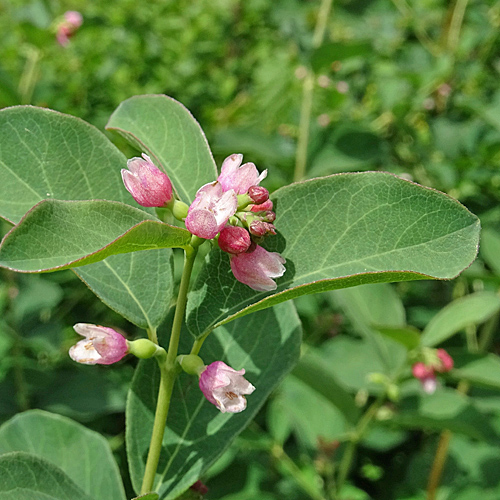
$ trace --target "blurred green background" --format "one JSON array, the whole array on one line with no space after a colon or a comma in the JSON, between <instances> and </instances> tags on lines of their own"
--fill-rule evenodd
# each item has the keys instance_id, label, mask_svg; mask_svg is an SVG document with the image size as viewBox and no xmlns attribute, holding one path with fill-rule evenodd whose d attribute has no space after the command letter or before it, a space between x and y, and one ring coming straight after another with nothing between
<instances>
[{"instance_id":1,"label":"blurred green background","mask_svg":"<svg viewBox=\"0 0 500 500\"><path fill-rule=\"evenodd\" d=\"M335 0L328 16L321 18L327 0L198 0L194 2L116 0L112 2L3 0L0 4L0 107L29 103L76 115L103 130L112 111L124 100L136 94L168 94L184 104L202 124L219 166L226 155L239 152L262 169L270 169L265 184L271 191L302 176L312 177L346 171L385 170L448 193L481 217L484 229L480 258L454 282L426 282L374 285L306 297L295 302L304 325L305 351L321 357L324 379L332 378L364 408L377 398L385 384L369 374L381 373L396 385L394 397L382 402L370 431L360 440L342 499L423 500L440 432L447 429L453 432L438 498L444 500L500 499L500 423L497 306L444 344L457 360L481 349L490 351L494 363L478 375L467 395L454 389L462 376L453 377L432 396L423 395L416 381L411 379L404 349L373 331L372 323L405 324L423 328L447 303L473 292L497 292L500 281L500 40L500 2L473 0ZM66 352L75 339L71 326L80 321L117 326L133 336L136 329L101 303L70 271L40 276L16 275L2 269L0 288L0 418L3 422L19 411L35 407L65 414L108 436L125 476L124 409L127 388L133 374L134 360L125 361L117 368L74 366ZM332 498L332 480L345 450L345 418L335 398L328 398L307 378L307 359L288 377L257 418L204 479L210 490L205 498L227 500ZM54 39L58 20L68 9L82 12L84 22L65 48ZM106 133L130 157L136 153L119 138ZM317 36L325 19L324 37Z\"/></svg>"}]
</instances>

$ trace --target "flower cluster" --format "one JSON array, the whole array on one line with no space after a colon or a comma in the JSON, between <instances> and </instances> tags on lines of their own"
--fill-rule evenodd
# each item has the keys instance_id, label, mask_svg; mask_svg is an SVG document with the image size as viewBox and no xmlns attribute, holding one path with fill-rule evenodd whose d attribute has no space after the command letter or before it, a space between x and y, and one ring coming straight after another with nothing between
<instances>
[{"instance_id":1,"label":"flower cluster","mask_svg":"<svg viewBox=\"0 0 500 500\"><path fill-rule=\"evenodd\" d=\"M185 223L188 230L200 238L211 239L217 238L220 249L229 254L231 269L236 279L258 291L273 291L277 286L273 279L283 276L285 259L277 252L269 252L259 245L266 236L277 234L273 223L276 218L268 190L258 185L267 176L267 170L260 174L253 163L242 164L243 155L233 154L224 160L219 177L214 183L208 184L199 189L195 199L189 208Z\"/></svg>"},{"instance_id":2,"label":"flower cluster","mask_svg":"<svg viewBox=\"0 0 500 500\"><path fill-rule=\"evenodd\" d=\"M218 179L200 188L184 216L186 228L197 237L208 240L217 240L220 249L229 254L231 269L236 279L258 291L273 291L277 286L273 279L283 276L285 259L278 253L269 252L259 245L267 236L277 234L273 223L276 217L267 189L258 185L267 176L267 170L260 174L253 163L242 164L243 155L233 154L224 160ZM172 185L167 175L157 168L149 157L143 153L142 158L133 158L127 162L128 170L122 169L122 176L125 186L139 204L146 207L172 207L177 217L176 207L181 206L180 202L173 201Z\"/></svg>"},{"instance_id":3,"label":"flower cluster","mask_svg":"<svg viewBox=\"0 0 500 500\"><path fill-rule=\"evenodd\" d=\"M448 372L453 368L454 364L453 360L449 354L443 349L438 349L432 353L434 358L427 362L417 362L412 367L412 375L420 381L425 392L431 394L435 392L437 385L436 373L444 373Z\"/></svg>"},{"instance_id":4,"label":"flower cluster","mask_svg":"<svg viewBox=\"0 0 500 500\"><path fill-rule=\"evenodd\" d=\"M79 28L83 22L83 18L79 11L68 11L65 12L61 21L57 24L56 33L56 37L57 41L61 46L65 47L69 44L69 40Z\"/></svg>"}]
</instances>

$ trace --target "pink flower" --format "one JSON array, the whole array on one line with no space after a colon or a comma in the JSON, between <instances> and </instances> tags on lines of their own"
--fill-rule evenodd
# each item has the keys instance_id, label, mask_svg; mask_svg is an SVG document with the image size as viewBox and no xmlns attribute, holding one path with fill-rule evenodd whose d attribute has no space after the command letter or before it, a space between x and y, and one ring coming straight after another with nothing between
<instances>
[{"instance_id":1,"label":"pink flower","mask_svg":"<svg viewBox=\"0 0 500 500\"><path fill-rule=\"evenodd\" d=\"M56 34L56 38L59 44L64 47L68 45L69 40L82 24L83 22L83 18L81 14L77 11L68 11L64 13L64 19L58 24Z\"/></svg>"},{"instance_id":2,"label":"pink flower","mask_svg":"<svg viewBox=\"0 0 500 500\"><path fill-rule=\"evenodd\" d=\"M220 233L218 241L219 248L225 252L232 254L239 254L247 251L251 244L250 236L247 230L241 227L235 226L226 226Z\"/></svg>"},{"instance_id":3,"label":"pink flower","mask_svg":"<svg viewBox=\"0 0 500 500\"><path fill-rule=\"evenodd\" d=\"M128 170L124 169L121 170L122 177L125 187L140 205L146 207L162 207L172 199L172 185L168 176L154 165L149 156L143 153L142 158L136 157L128 160L127 165Z\"/></svg>"},{"instance_id":4,"label":"pink flower","mask_svg":"<svg viewBox=\"0 0 500 500\"><path fill-rule=\"evenodd\" d=\"M258 185L267 175L267 170L259 174L257 169L253 163L247 163L241 166L240 167L244 155L238 154L233 154L225 159L221 168L221 173L217 179L224 191L234 190L236 194L244 194L248 192L250 187Z\"/></svg>"},{"instance_id":5,"label":"pink flower","mask_svg":"<svg viewBox=\"0 0 500 500\"><path fill-rule=\"evenodd\" d=\"M242 411L246 408L246 399L244 396L252 393L256 388L244 378L245 371L244 369L237 371L227 365L221 361L217 361L207 366L200 374L199 383L200 388L207 400L218 408L222 412L238 413Z\"/></svg>"},{"instance_id":6,"label":"pink flower","mask_svg":"<svg viewBox=\"0 0 500 500\"><path fill-rule=\"evenodd\" d=\"M449 372L453 367L454 366L454 362L452 358L443 348L437 350L436 354L440 361L440 365L436 367L436 371L440 372L441 373Z\"/></svg>"},{"instance_id":7,"label":"pink flower","mask_svg":"<svg viewBox=\"0 0 500 500\"><path fill-rule=\"evenodd\" d=\"M285 271L284 263L287 261L278 253L274 252L269 252L257 244L253 250L237 255L232 255L230 263L233 274L237 280L249 286L253 289L259 291L270 291L276 289L278 285L271 279L281 277Z\"/></svg>"},{"instance_id":8,"label":"pink flower","mask_svg":"<svg viewBox=\"0 0 500 500\"><path fill-rule=\"evenodd\" d=\"M74 28L74 29L78 29L82 24L83 22L83 18L81 13L77 11L67 11L64 13L64 17L68 24Z\"/></svg>"},{"instance_id":9,"label":"pink flower","mask_svg":"<svg viewBox=\"0 0 500 500\"><path fill-rule=\"evenodd\" d=\"M424 391L429 394L434 393L437 387L437 383L435 373L432 367L428 366L421 362L413 364L412 371L414 377L420 380Z\"/></svg>"},{"instance_id":10,"label":"pink flower","mask_svg":"<svg viewBox=\"0 0 500 500\"><path fill-rule=\"evenodd\" d=\"M201 238L208 239L214 238L222 229L226 224L229 218L236 213L238 203L236 193L231 189L225 193L220 183L216 182L206 185L199 189L193 202L189 208L187 217L185 221L186 227L191 233Z\"/></svg>"},{"instance_id":11,"label":"pink flower","mask_svg":"<svg viewBox=\"0 0 500 500\"><path fill-rule=\"evenodd\" d=\"M80 335L86 338L70 348L69 354L72 359L80 363L92 365L95 364L102 364L106 365L114 363L122 359L128 353L128 347L126 339L119 333L112 329L96 325L79 323L74 326L74 330Z\"/></svg>"}]
</instances>

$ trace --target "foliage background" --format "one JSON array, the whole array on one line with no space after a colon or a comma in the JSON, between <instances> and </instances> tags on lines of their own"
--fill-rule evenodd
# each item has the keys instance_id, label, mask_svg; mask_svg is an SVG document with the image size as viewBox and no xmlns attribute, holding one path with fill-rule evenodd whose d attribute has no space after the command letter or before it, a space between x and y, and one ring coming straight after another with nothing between
<instances>
[{"instance_id":1,"label":"foliage background","mask_svg":"<svg viewBox=\"0 0 500 500\"><path fill-rule=\"evenodd\" d=\"M352 170L386 170L451 194L480 216L485 229L479 261L454 282L421 282L347 290L299 299L296 304L304 325L304 341L326 359L329 372L363 406L381 387L368 381L367 374L387 370L373 357L373 332L369 325L378 319L403 321L422 329L445 304L474 291L497 291L500 278L500 211L500 136L499 51L500 3L492 1L343 0L334 3L322 48L314 49L313 34L320 4L316 1L280 0L202 0L198 2L152 1L145 4L124 0L109 3L11 0L0 5L1 58L0 63L0 106L28 103L48 107L83 118L103 130L108 117L121 101L135 94L164 93L182 102L201 123L219 163L228 153L241 152L261 169L270 169L266 185L271 191L293 180L305 78L310 67L314 73L306 176L311 177ZM74 341L71 325L81 321L117 326L133 336L135 328L97 300L70 271L40 276L24 276L2 271L0 337L0 418L4 421L26 408L41 408L69 416L107 435L126 476L123 441L125 396L135 366L132 359L113 369L76 366L68 360L67 349ZM498 446L499 379L462 397L474 409L469 428L487 425L491 432L478 436L453 426L464 418L451 381L430 398L422 395L416 382L408 379L399 388L402 398L385 404L375 426L359 446L346 498L422 499L441 429L454 429L439 498L470 499L500 497ZM342 450L336 446L346 425L337 407L298 376L291 375L206 479L210 491L206 498L244 499L261 498L324 498ZM495 310L483 328L470 323L465 334L454 336L443 345L458 358L473 347L476 334L490 336L489 351L499 354ZM55 19L69 9L82 11L85 22L66 49L56 44L52 28ZM108 135L129 157L136 153L115 136Z\"/></svg>"}]
</instances>

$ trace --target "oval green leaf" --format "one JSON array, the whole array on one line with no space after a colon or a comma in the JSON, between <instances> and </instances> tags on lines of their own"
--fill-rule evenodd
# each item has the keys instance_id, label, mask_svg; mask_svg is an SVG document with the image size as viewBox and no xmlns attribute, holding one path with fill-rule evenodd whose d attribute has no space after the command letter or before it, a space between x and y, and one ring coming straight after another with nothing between
<instances>
[{"instance_id":1,"label":"oval green leaf","mask_svg":"<svg viewBox=\"0 0 500 500\"><path fill-rule=\"evenodd\" d=\"M93 292L111 308L139 327L152 329L160 325L167 313L170 306L174 287L174 283L172 261L172 251L168 249L157 249L110 256L100 262L78 268L78 275Z\"/></svg>"},{"instance_id":2,"label":"oval green leaf","mask_svg":"<svg viewBox=\"0 0 500 500\"><path fill-rule=\"evenodd\" d=\"M108 443L101 435L65 417L38 410L33 410L17 415L0 427L0 454L12 452L27 452L39 458L44 459L58 467L87 494L92 498L99 499L125 500L125 494L118 468Z\"/></svg>"},{"instance_id":3,"label":"oval green leaf","mask_svg":"<svg viewBox=\"0 0 500 500\"><path fill-rule=\"evenodd\" d=\"M121 103L110 118L106 128L120 133L126 140L139 149L148 153L156 165L169 175L173 183L174 188L181 200L188 204L192 202L198 189L204 184L214 181L217 176L217 170L203 130L189 111L177 101L165 95L145 95L132 97Z\"/></svg>"},{"instance_id":4,"label":"oval green leaf","mask_svg":"<svg viewBox=\"0 0 500 500\"><path fill-rule=\"evenodd\" d=\"M25 213L41 200L48 199L73 200L105 199L123 202L138 206L124 188L119 169L126 167L126 158L101 132L91 125L78 118L47 109L28 106L18 106L0 110L0 183L2 187L0 199L0 216L14 223L18 223Z\"/></svg>"},{"instance_id":5,"label":"oval green leaf","mask_svg":"<svg viewBox=\"0 0 500 500\"><path fill-rule=\"evenodd\" d=\"M230 270L228 257L220 252L211 252L189 298L189 328L196 335L253 311L265 308L301 295L369 283L426 279L451 279L472 263L477 253L480 227L479 220L457 201L442 193L410 182L388 173L368 172L335 175L294 184L279 190L273 195L277 217L275 224L279 235L266 239L267 250L280 252L286 259L286 273L277 282L277 290L270 293L256 292L235 280ZM223 294L216 297L210 291L216 287L223 290Z\"/></svg>"},{"instance_id":6,"label":"oval green leaf","mask_svg":"<svg viewBox=\"0 0 500 500\"><path fill-rule=\"evenodd\" d=\"M0 500L93 500L93 498L84 493L63 471L49 462L40 458L24 452L6 453L0 457Z\"/></svg>"},{"instance_id":7,"label":"oval green leaf","mask_svg":"<svg viewBox=\"0 0 500 500\"><path fill-rule=\"evenodd\" d=\"M484 291L486 292L478 292L453 301L435 315L423 331L421 338L421 343L426 346L435 346L443 342L469 325L475 325L483 323L494 314L500 310L500 298L496 293Z\"/></svg>"},{"instance_id":8,"label":"oval green leaf","mask_svg":"<svg viewBox=\"0 0 500 500\"><path fill-rule=\"evenodd\" d=\"M190 242L191 235L187 230L165 224L147 213L124 204L105 200L69 201L45 200L33 208L5 237L0 248L0 265L19 272L38 272L76 267L100 261L111 255L145 250L186 246Z\"/></svg>"}]
</instances>

